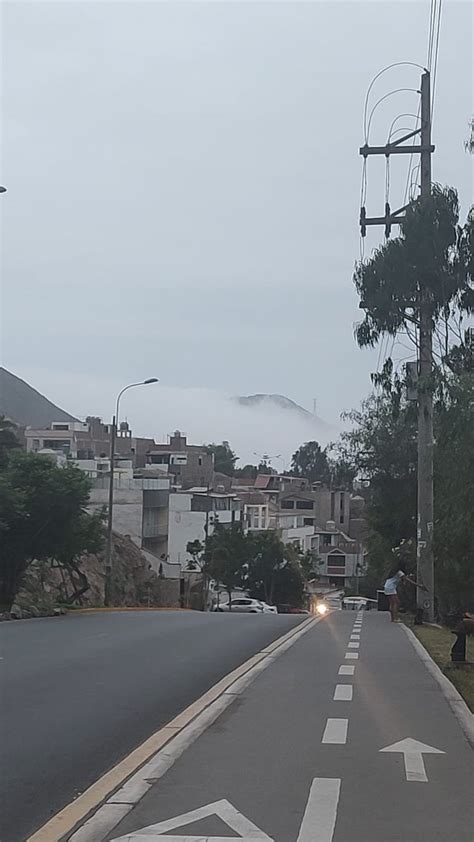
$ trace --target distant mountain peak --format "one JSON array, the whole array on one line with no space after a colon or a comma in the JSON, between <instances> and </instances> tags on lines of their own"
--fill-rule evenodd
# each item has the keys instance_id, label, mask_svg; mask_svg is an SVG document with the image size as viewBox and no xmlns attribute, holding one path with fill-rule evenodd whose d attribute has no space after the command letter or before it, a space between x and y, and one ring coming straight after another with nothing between
<instances>
[{"instance_id":1,"label":"distant mountain peak","mask_svg":"<svg viewBox=\"0 0 474 842\"><path fill-rule=\"evenodd\" d=\"M36 428L49 428L53 421L76 421L77 419L57 406L23 380L0 366L0 413L21 427L30 426Z\"/></svg>"},{"instance_id":2,"label":"distant mountain peak","mask_svg":"<svg viewBox=\"0 0 474 842\"><path fill-rule=\"evenodd\" d=\"M272 407L277 407L281 409L292 411L302 415L307 418L313 417L311 413L289 398L279 394L253 394L255 395L241 396L234 399L242 406L252 408L260 407L264 406L268 408Z\"/></svg>"}]
</instances>

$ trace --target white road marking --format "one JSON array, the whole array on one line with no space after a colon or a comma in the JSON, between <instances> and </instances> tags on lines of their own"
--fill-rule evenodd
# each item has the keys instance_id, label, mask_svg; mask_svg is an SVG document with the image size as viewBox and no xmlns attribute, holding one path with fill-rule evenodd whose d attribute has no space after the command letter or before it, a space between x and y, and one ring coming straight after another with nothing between
<instances>
[{"instance_id":1,"label":"white road marking","mask_svg":"<svg viewBox=\"0 0 474 842\"><path fill-rule=\"evenodd\" d=\"M315 778L312 783L309 796L299 834L296 842L332 842L336 820L341 783L341 779L321 778Z\"/></svg>"},{"instance_id":2,"label":"white road marking","mask_svg":"<svg viewBox=\"0 0 474 842\"><path fill-rule=\"evenodd\" d=\"M348 648L351 648L356 649L360 647L360 643L358 642L350 641L348 644Z\"/></svg>"},{"instance_id":3,"label":"white road marking","mask_svg":"<svg viewBox=\"0 0 474 842\"><path fill-rule=\"evenodd\" d=\"M348 718L328 718L322 739L322 743L327 744L345 744L347 739L348 722Z\"/></svg>"},{"instance_id":4,"label":"white road marking","mask_svg":"<svg viewBox=\"0 0 474 842\"><path fill-rule=\"evenodd\" d=\"M355 669L355 665L341 665L338 672L339 675L354 675Z\"/></svg>"},{"instance_id":5,"label":"white road marking","mask_svg":"<svg viewBox=\"0 0 474 842\"><path fill-rule=\"evenodd\" d=\"M359 653L353 652L346 652L345 655L345 659L358 659L359 657Z\"/></svg>"},{"instance_id":6,"label":"white road marking","mask_svg":"<svg viewBox=\"0 0 474 842\"><path fill-rule=\"evenodd\" d=\"M263 842L274 842L266 834L228 802L224 799L155 824L150 825L130 834L117 838L112 842L140 842L164 839L184 842L194 840L198 842L217 842L221 840L223 842L238 839L242 842L254 842L259 839ZM167 833L211 816L217 816L232 830L240 835L236 837L211 837L183 835L171 835Z\"/></svg>"},{"instance_id":7,"label":"white road marking","mask_svg":"<svg viewBox=\"0 0 474 842\"><path fill-rule=\"evenodd\" d=\"M352 685L348 684L336 684L333 700L338 701L352 701L353 695L353 689Z\"/></svg>"},{"instance_id":8,"label":"white road marking","mask_svg":"<svg viewBox=\"0 0 474 842\"><path fill-rule=\"evenodd\" d=\"M380 749L381 752L396 753L403 753L404 757L406 781L424 782L428 781L424 764L423 757L423 753L436 754L444 754L445 752L411 738L407 738L396 743L384 748Z\"/></svg>"},{"instance_id":9,"label":"white road marking","mask_svg":"<svg viewBox=\"0 0 474 842\"><path fill-rule=\"evenodd\" d=\"M360 640L360 634L354 634L354 633L350 635L350 639L353 640Z\"/></svg>"}]
</instances>

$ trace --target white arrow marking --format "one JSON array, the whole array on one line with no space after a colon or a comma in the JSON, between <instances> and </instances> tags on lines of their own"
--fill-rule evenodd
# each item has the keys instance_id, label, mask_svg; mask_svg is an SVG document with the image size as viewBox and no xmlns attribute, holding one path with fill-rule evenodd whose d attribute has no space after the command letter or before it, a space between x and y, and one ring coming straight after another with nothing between
<instances>
[{"instance_id":1,"label":"white arrow marking","mask_svg":"<svg viewBox=\"0 0 474 842\"><path fill-rule=\"evenodd\" d=\"M404 757L406 780L409 781L428 782L422 754L444 754L445 752L411 738L407 738L390 746L380 749L381 752L399 753L403 753Z\"/></svg>"},{"instance_id":2,"label":"white arrow marking","mask_svg":"<svg viewBox=\"0 0 474 842\"><path fill-rule=\"evenodd\" d=\"M212 842L255 842L272 842L274 841L242 814L235 809L227 800L224 799L158 823L148 826L137 831L114 840L112 842L153 842L153 840L166 840L170 842ZM215 837L184 835L168 835L169 832L211 816L217 816L240 836L233 837Z\"/></svg>"},{"instance_id":3,"label":"white arrow marking","mask_svg":"<svg viewBox=\"0 0 474 842\"><path fill-rule=\"evenodd\" d=\"M341 781L340 779L317 778L313 781L297 842L332 842L336 820Z\"/></svg>"}]
</instances>

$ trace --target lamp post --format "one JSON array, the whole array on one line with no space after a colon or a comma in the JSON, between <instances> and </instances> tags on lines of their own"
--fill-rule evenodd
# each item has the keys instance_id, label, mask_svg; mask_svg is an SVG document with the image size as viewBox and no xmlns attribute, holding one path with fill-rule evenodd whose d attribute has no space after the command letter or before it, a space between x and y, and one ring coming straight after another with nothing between
<instances>
[{"instance_id":1,"label":"lamp post","mask_svg":"<svg viewBox=\"0 0 474 842\"><path fill-rule=\"evenodd\" d=\"M0 185L0 193L3 193L7 192L7 188L3 186Z\"/></svg>"},{"instance_id":2,"label":"lamp post","mask_svg":"<svg viewBox=\"0 0 474 842\"><path fill-rule=\"evenodd\" d=\"M105 564L105 579L104 604L107 606L111 605L113 600L112 587L112 534L113 514L114 492L114 465L116 434L118 421L120 400L125 391L138 386L146 385L158 382L158 378L149 378L143 381L125 386L119 393L117 397L115 411L112 421L110 448L110 461L109 492L107 530Z\"/></svg>"}]
</instances>

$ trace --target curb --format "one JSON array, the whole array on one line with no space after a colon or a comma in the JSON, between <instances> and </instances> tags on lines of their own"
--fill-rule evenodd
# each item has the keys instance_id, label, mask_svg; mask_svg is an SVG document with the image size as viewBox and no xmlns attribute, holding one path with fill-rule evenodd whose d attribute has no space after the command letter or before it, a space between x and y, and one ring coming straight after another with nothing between
<instances>
[{"instance_id":1,"label":"curb","mask_svg":"<svg viewBox=\"0 0 474 842\"><path fill-rule=\"evenodd\" d=\"M456 717L466 737L472 748L474 748L474 713L471 712L467 704L452 683L442 671L422 644L410 628L403 624L402 627L408 636L411 643L426 668L437 682L440 687L442 692Z\"/></svg>"},{"instance_id":2,"label":"curb","mask_svg":"<svg viewBox=\"0 0 474 842\"><path fill-rule=\"evenodd\" d=\"M62 842L67 839L76 842L100 842L138 802L155 780L161 777L190 744L240 695L259 673L269 665L303 635L321 621L323 617L309 617L258 652L217 682L203 695L163 726L101 777L73 801L68 804L28 838L25 842ZM152 774L147 770L153 766Z\"/></svg>"}]
</instances>

